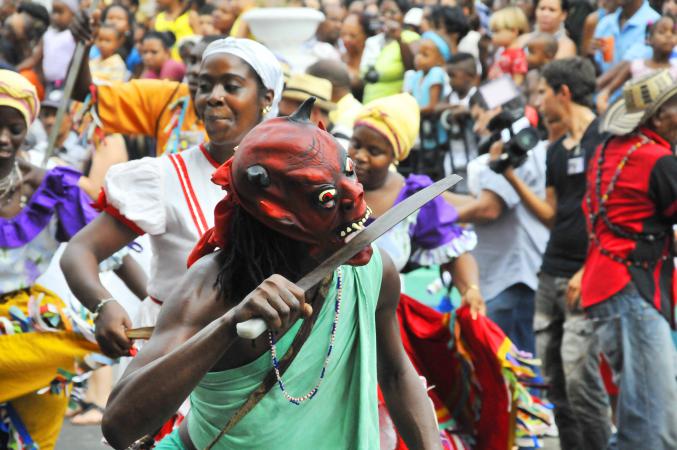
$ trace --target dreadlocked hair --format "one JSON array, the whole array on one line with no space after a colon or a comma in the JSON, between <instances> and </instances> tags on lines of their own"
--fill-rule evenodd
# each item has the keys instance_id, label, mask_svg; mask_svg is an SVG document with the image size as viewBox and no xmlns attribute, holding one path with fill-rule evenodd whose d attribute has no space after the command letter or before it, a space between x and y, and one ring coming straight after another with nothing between
<instances>
[{"instance_id":1,"label":"dreadlocked hair","mask_svg":"<svg viewBox=\"0 0 677 450\"><path fill-rule=\"evenodd\" d=\"M220 291L222 298L234 301L240 301L265 279L274 274L279 274L292 281L297 281L301 276L301 263L309 253L307 244L291 239L267 227L258 221L236 204L231 225L229 244L227 248L220 250L217 256L219 271L214 287Z\"/></svg>"}]
</instances>

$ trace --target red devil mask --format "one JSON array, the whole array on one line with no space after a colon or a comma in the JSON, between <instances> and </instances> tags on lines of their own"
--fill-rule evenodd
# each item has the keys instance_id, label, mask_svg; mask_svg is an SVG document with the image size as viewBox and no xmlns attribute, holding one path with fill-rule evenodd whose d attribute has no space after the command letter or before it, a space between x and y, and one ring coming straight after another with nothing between
<instances>
[{"instance_id":1,"label":"red devil mask","mask_svg":"<svg viewBox=\"0 0 677 450\"><path fill-rule=\"evenodd\" d=\"M230 226L235 205L239 205L254 218L268 227L292 239L306 243L310 246L311 256L322 258L339 248L363 229L370 212L364 200L363 186L356 179L353 163L346 152L328 132L310 122L309 117L315 98L309 98L292 116L268 120L254 128L241 142L233 157L214 172L212 180L227 191L226 197L215 207L215 227L205 234L189 257L189 265L204 255L228 246ZM348 264L365 265L371 257L371 247L367 247L351 259Z\"/></svg>"}]
</instances>

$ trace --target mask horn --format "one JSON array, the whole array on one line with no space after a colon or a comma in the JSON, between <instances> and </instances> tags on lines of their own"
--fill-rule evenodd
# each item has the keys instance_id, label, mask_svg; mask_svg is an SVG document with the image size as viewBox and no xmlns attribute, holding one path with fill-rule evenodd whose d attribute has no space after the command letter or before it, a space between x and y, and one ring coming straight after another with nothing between
<instances>
[{"instance_id":1,"label":"mask horn","mask_svg":"<svg viewBox=\"0 0 677 450\"><path fill-rule=\"evenodd\" d=\"M260 187L264 188L270 186L270 179L267 170L263 166L259 165L254 165L249 167L246 171L248 180L252 183Z\"/></svg>"},{"instance_id":2,"label":"mask horn","mask_svg":"<svg viewBox=\"0 0 677 450\"><path fill-rule=\"evenodd\" d=\"M311 96L303 102L299 108L290 116L289 115L289 120L296 122L303 123L310 123L310 117L314 103L317 97Z\"/></svg>"}]
</instances>

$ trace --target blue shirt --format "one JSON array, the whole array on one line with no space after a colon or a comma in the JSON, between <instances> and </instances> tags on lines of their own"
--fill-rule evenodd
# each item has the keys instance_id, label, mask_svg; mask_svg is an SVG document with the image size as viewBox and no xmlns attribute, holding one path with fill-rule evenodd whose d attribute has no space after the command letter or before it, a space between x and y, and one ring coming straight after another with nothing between
<instances>
[{"instance_id":1,"label":"blue shirt","mask_svg":"<svg viewBox=\"0 0 677 450\"><path fill-rule=\"evenodd\" d=\"M646 27L649 22L654 22L660 18L660 15L645 1L635 14L625 22L622 29L619 27L619 23L622 10L620 7L613 13L607 15L600 20L596 27L594 37L598 38L614 36L614 46L613 61L604 63L602 51L597 51L595 55L595 60L603 72L607 71L622 60L637 59L642 52L635 49L631 52L628 51L637 44L644 44L645 40Z\"/></svg>"},{"instance_id":2,"label":"blue shirt","mask_svg":"<svg viewBox=\"0 0 677 450\"><path fill-rule=\"evenodd\" d=\"M411 94L416 100L420 108L428 106L430 102L430 91L433 86L438 85L442 87L440 94L442 98L448 90L448 77L445 71L442 67L437 66L432 68L425 74L421 71L407 71L405 74L403 91ZM447 134L445 129L437 121L434 125L437 130L437 142L441 144L447 142ZM434 149L436 146L434 139L422 139L422 147L425 149ZM436 130L424 130L424 134L429 135Z\"/></svg>"}]
</instances>

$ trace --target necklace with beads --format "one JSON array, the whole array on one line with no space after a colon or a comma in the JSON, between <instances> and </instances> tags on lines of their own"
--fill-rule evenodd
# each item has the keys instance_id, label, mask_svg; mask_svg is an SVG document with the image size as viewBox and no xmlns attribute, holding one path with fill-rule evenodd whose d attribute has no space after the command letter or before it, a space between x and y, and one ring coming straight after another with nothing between
<instances>
[{"instance_id":1,"label":"necklace with beads","mask_svg":"<svg viewBox=\"0 0 677 450\"><path fill-rule=\"evenodd\" d=\"M598 205L598 212L594 211L592 204L592 189L588 190L585 201L589 211L588 218L590 230L589 237L592 243L599 249L600 253L615 261L628 267L640 267L646 269L661 261L665 261L670 257L668 252L661 256L655 262L645 261L637 261L617 254L604 248L595 232L596 223L601 218L607 227L616 235L636 242L641 241L654 242L666 236L666 232L650 233L639 233L627 230L611 222L609 218L606 204L613 191L619 178L629 159L635 151L652 140L643 134L639 134L639 140L626 153L617 166L604 194L601 193L602 167L609 140L605 142L600 150L597 165L594 190Z\"/></svg>"},{"instance_id":2,"label":"necklace with beads","mask_svg":"<svg viewBox=\"0 0 677 450\"><path fill-rule=\"evenodd\" d=\"M21 185L23 181L23 176L17 161L14 161L14 165L11 171L7 176L0 180L0 206L5 206L10 202L14 194ZM26 199L23 195L20 200L20 205L21 207L25 206Z\"/></svg>"},{"instance_id":3,"label":"necklace with beads","mask_svg":"<svg viewBox=\"0 0 677 450\"><path fill-rule=\"evenodd\" d=\"M276 342L272 330L268 333L272 363L278 385L284 397L292 404L299 405L304 402L313 398L316 394L325 376L328 365L335 341L335 337L340 314L340 309L342 293L342 276L341 267L337 271L337 277L336 290L337 292L334 311L334 319L332 325L327 353L317 383L309 392L302 396L298 397L290 395L280 375L280 368L276 348Z\"/></svg>"}]
</instances>

